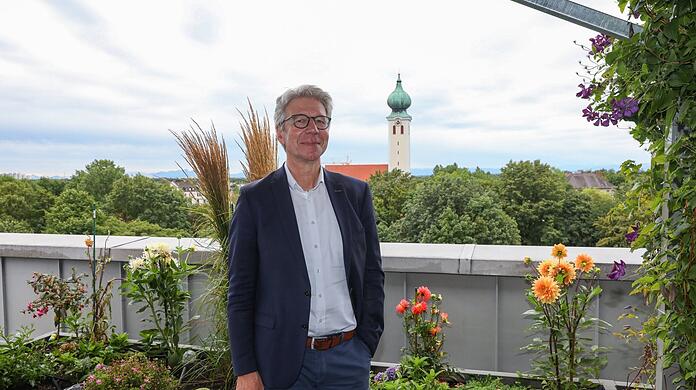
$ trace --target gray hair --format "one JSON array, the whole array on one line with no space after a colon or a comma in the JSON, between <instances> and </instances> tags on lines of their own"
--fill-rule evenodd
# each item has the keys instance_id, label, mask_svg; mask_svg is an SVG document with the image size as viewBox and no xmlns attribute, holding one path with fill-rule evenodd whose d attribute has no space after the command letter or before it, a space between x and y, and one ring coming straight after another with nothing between
<instances>
[{"instance_id":1,"label":"gray hair","mask_svg":"<svg viewBox=\"0 0 696 390\"><path fill-rule=\"evenodd\" d=\"M277 98L274 116L275 125L277 129L281 129L281 124L285 119L285 110L291 101L296 98L305 97L309 97L314 98L320 102L324 106L327 116L331 117L332 109L333 108L331 96L326 92L320 88L314 85L301 85L301 86L287 90L282 95Z\"/></svg>"}]
</instances>

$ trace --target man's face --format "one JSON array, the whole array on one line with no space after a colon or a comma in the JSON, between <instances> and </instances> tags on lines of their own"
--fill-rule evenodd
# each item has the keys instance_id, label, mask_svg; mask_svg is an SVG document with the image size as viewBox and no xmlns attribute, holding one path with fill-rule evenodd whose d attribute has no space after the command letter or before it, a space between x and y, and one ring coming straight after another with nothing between
<instances>
[{"instance_id":1,"label":"man's face","mask_svg":"<svg viewBox=\"0 0 696 390\"><path fill-rule=\"evenodd\" d=\"M329 136L329 129L323 130L317 129L315 121L310 119L308 126L304 129L300 129L295 126L291 118L282 124L281 129L276 129L277 133L277 138L284 147L288 160L298 163L306 163L319 161L321 156L327 148ZM307 97L300 97L292 100L285 109L285 119L289 118L294 115L299 114L303 114L311 117L322 116L326 116L326 111L321 102L316 99Z\"/></svg>"}]
</instances>

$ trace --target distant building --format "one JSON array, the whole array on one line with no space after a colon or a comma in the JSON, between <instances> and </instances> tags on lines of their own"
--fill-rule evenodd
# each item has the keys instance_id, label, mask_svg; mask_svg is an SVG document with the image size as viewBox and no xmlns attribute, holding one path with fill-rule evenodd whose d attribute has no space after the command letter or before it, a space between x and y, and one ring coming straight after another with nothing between
<instances>
[{"instance_id":1,"label":"distant building","mask_svg":"<svg viewBox=\"0 0 696 390\"><path fill-rule=\"evenodd\" d=\"M397 169L410 174L410 125L412 117L406 111L411 105L411 98L403 89L401 83L400 74L398 74L395 90L388 96L387 103L392 110L389 116L387 116L388 124L389 156L389 170Z\"/></svg>"},{"instance_id":2,"label":"distant building","mask_svg":"<svg viewBox=\"0 0 696 390\"><path fill-rule=\"evenodd\" d=\"M389 168L387 164L354 164L346 163L344 164L327 164L323 167L329 171L343 174L366 182L374 174L382 172L387 172Z\"/></svg>"},{"instance_id":3,"label":"distant building","mask_svg":"<svg viewBox=\"0 0 696 390\"><path fill-rule=\"evenodd\" d=\"M611 193L615 192L615 186L607 181L601 174L589 172L574 172L576 173L566 172L565 176L571 186L575 189L581 190L587 188L592 188Z\"/></svg>"},{"instance_id":4,"label":"distant building","mask_svg":"<svg viewBox=\"0 0 696 390\"><path fill-rule=\"evenodd\" d=\"M199 190L197 184L191 180L186 179L182 180L174 180L170 182L170 185L182 191L185 197L190 199L194 205L205 204L206 200L205 199Z\"/></svg>"}]
</instances>

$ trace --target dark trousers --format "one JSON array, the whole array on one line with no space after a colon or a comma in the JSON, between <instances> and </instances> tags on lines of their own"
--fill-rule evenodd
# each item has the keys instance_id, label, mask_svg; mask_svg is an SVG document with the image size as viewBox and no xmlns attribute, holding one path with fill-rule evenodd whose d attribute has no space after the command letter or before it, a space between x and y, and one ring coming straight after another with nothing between
<instances>
[{"instance_id":1,"label":"dark trousers","mask_svg":"<svg viewBox=\"0 0 696 390\"><path fill-rule=\"evenodd\" d=\"M288 390L307 390L311 389L332 390L369 390L369 382L371 355L367 346L356 336L350 340L326 351L319 351L306 349L301 370L298 380Z\"/></svg>"}]
</instances>

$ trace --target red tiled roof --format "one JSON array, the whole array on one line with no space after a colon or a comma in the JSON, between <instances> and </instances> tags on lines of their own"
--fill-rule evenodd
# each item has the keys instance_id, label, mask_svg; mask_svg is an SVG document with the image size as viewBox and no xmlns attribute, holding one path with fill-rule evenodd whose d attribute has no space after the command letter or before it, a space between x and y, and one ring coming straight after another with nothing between
<instances>
[{"instance_id":1,"label":"red tiled roof","mask_svg":"<svg viewBox=\"0 0 696 390\"><path fill-rule=\"evenodd\" d=\"M366 182L373 174L380 172L384 172L388 171L388 164L326 164L324 168L329 171L346 175Z\"/></svg>"}]
</instances>

